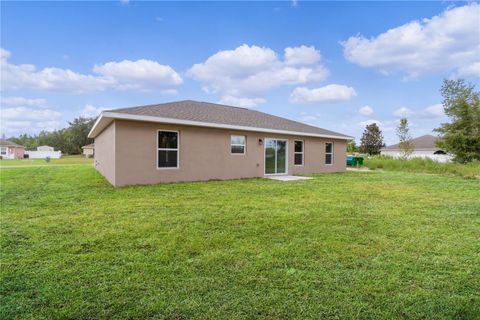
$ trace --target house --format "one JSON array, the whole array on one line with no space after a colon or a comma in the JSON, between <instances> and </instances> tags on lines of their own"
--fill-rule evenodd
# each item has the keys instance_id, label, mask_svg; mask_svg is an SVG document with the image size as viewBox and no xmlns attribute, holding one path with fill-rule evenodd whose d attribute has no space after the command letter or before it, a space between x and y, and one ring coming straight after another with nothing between
<instances>
[{"instance_id":1,"label":"house","mask_svg":"<svg viewBox=\"0 0 480 320\"><path fill-rule=\"evenodd\" d=\"M346 143L353 137L249 109L188 100L183 101L103 111L89 133L89 138L95 138L95 167L113 186L121 186L139 184L152 184L168 182L261 177L268 175L280 175L321 172L336 172L345 170Z\"/></svg>"},{"instance_id":2,"label":"house","mask_svg":"<svg viewBox=\"0 0 480 320\"><path fill-rule=\"evenodd\" d=\"M436 142L439 138L432 135L425 135L412 139L413 147L413 151L409 157L410 158L429 158L436 161L441 162L447 162L451 160L452 156L448 154L443 150L436 146ZM403 154L402 150L399 149L399 144L395 144L381 149L381 154L394 157L401 157Z\"/></svg>"},{"instance_id":3,"label":"house","mask_svg":"<svg viewBox=\"0 0 480 320\"><path fill-rule=\"evenodd\" d=\"M86 158L89 158L94 156L94 144L90 144L82 147L82 151L83 155L85 155Z\"/></svg>"},{"instance_id":4,"label":"house","mask_svg":"<svg viewBox=\"0 0 480 320\"><path fill-rule=\"evenodd\" d=\"M48 146L38 146L37 149L37 151L45 151L50 152L54 151L54 147Z\"/></svg>"},{"instance_id":5,"label":"house","mask_svg":"<svg viewBox=\"0 0 480 320\"><path fill-rule=\"evenodd\" d=\"M46 158L57 159L61 158L62 154L61 151L54 151L54 147L43 145L45 146L38 146L36 151L25 151L25 155L26 153L30 159L44 159Z\"/></svg>"},{"instance_id":6,"label":"house","mask_svg":"<svg viewBox=\"0 0 480 320\"><path fill-rule=\"evenodd\" d=\"M23 146L8 140L1 138L0 141L0 155L2 159L23 159L24 157L24 148Z\"/></svg>"}]
</instances>

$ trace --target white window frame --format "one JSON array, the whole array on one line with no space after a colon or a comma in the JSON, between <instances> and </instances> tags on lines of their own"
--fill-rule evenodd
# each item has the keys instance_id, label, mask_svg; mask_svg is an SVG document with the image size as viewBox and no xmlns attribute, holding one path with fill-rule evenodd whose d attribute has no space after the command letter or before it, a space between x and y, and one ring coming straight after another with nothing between
<instances>
[{"instance_id":1,"label":"white window frame","mask_svg":"<svg viewBox=\"0 0 480 320\"><path fill-rule=\"evenodd\" d=\"M293 144L294 154L294 162L293 160L294 166L304 166L304 155L305 141L303 140L294 140L294 146ZM295 155L297 154L301 154L302 156L302 163L300 164L295 164ZM300 152L295 151L295 143L297 142L301 142L302 144L302 151Z\"/></svg>"},{"instance_id":2,"label":"white window frame","mask_svg":"<svg viewBox=\"0 0 480 320\"><path fill-rule=\"evenodd\" d=\"M8 147L0 147L0 155L7 155L8 153ZM3 149L4 151L6 153L3 153Z\"/></svg>"},{"instance_id":3,"label":"white window frame","mask_svg":"<svg viewBox=\"0 0 480 320\"><path fill-rule=\"evenodd\" d=\"M177 130L158 129L156 135L157 133L156 142L156 154L157 152L156 160L156 164L157 170L162 170L179 169L180 167L180 135L178 130ZM159 151L177 151L177 166L175 167L159 167ZM159 132L173 132L177 133L177 148L159 148Z\"/></svg>"},{"instance_id":4,"label":"white window frame","mask_svg":"<svg viewBox=\"0 0 480 320\"><path fill-rule=\"evenodd\" d=\"M246 153L246 149L247 139L246 135L230 135L230 154L233 155L245 155ZM232 138L234 137L243 137L244 139L244 144L232 144ZM243 153L232 153L232 147L235 146L243 146Z\"/></svg>"},{"instance_id":5,"label":"white window frame","mask_svg":"<svg viewBox=\"0 0 480 320\"><path fill-rule=\"evenodd\" d=\"M325 142L325 159L324 164L327 165L333 165L334 163L334 142ZM331 144L331 151L332 152L328 153L326 151L327 144ZM326 155L329 155L327 154L331 155L331 163L326 163L327 159Z\"/></svg>"}]
</instances>

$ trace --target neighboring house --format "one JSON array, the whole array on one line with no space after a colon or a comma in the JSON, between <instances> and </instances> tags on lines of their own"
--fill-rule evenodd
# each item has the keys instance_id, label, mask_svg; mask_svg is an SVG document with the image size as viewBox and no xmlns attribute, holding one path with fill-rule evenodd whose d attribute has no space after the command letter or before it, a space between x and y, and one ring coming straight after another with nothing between
<instances>
[{"instance_id":1,"label":"neighboring house","mask_svg":"<svg viewBox=\"0 0 480 320\"><path fill-rule=\"evenodd\" d=\"M451 160L452 156L448 154L443 150L436 146L437 137L430 135L425 135L412 139L413 145L413 151L409 158L429 158L439 162L447 162ZM403 155L403 151L399 149L399 144L395 144L381 149L381 154L390 156L395 157L400 157Z\"/></svg>"},{"instance_id":2,"label":"neighboring house","mask_svg":"<svg viewBox=\"0 0 480 320\"><path fill-rule=\"evenodd\" d=\"M23 159L24 157L24 148L23 146L8 140L2 138L1 140L0 138L0 155L2 159Z\"/></svg>"},{"instance_id":3,"label":"neighboring house","mask_svg":"<svg viewBox=\"0 0 480 320\"><path fill-rule=\"evenodd\" d=\"M48 146L38 146L37 149L37 151L43 151L52 152L54 151L54 147Z\"/></svg>"},{"instance_id":4,"label":"neighboring house","mask_svg":"<svg viewBox=\"0 0 480 320\"><path fill-rule=\"evenodd\" d=\"M89 158L94 156L94 144L90 144L82 147L83 152L83 156L84 154L86 158Z\"/></svg>"},{"instance_id":5,"label":"neighboring house","mask_svg":"<svg viewBox=\"0 0 480 320\"><path fill-rule=\"evenodd\" d=\"M95 139L95 168L115 186L121 186L137 184L151 184L167 182L262 177L266 175L345 171L346 142L353 137L249 109L195 101L181 101L169 103L103 111L89 133L89 137Z\"/></svg>"},{"instance_id":6,"label":"neighboring house","mask_svg":"<svg viewBox=\"0 0 480 320\"><path fill-rule=\"evenodd\" d=\"M60 158L62 155L61 151L54 151L54 147L48 146L38 146L36 151L25 151L25 155L26 153L30 159L43 159L47 158L56 159Z\"/></svg>"}]
</instances>

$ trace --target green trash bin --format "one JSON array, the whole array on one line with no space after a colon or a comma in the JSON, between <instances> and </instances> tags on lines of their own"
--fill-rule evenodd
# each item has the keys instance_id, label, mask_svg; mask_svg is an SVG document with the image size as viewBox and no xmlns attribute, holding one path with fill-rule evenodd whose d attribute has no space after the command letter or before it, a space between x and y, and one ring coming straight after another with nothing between
<instances>
[{"instance_id":1,"label":"green trash bin","mask_svg":"<svg viewBox=\"0 0 480 320\"><path fill-rule=\"evenodd\" d=\"M355 157L356 159L356 166L363 166L364 158L362 157Z\"/></svg>"},{"instance_id":2,"label":"green trash bin","mask_svg":"<svg viewBox=\"0 0 480 320\"><path fill-rule=\"evenodd\" d=\"M346 158L346 162L347 166L355 166L356 161L354 156L347 156Z\"/></svg>"},{"instance_id":3,"label":"green trash bin","mask_svg":"<svg viewBox=\"0 0 480 320\"><path fill-rule=\"evenodd\" d=\"M346 162L347 166L354 167L364 166L363 165L364 157L352 156L347 156L346 158Z\"/></svg>"}]
</instances>

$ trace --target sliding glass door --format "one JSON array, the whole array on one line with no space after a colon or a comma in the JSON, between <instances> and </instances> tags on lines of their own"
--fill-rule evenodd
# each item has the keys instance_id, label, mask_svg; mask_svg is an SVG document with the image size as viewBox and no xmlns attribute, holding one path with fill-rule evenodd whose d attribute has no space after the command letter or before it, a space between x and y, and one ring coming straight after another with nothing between
<instances>
[{"instance_id":1,"label":"sliding glass door","mask_svg":"<svg viewBox=\"0 0 480 320\"><path fill-rule=\"evenodd\" d=\"M281 139L274 139L266 138L265 141L265 174L283 174L287 173L287 140Z\"/></svg>"}]
</instances>

